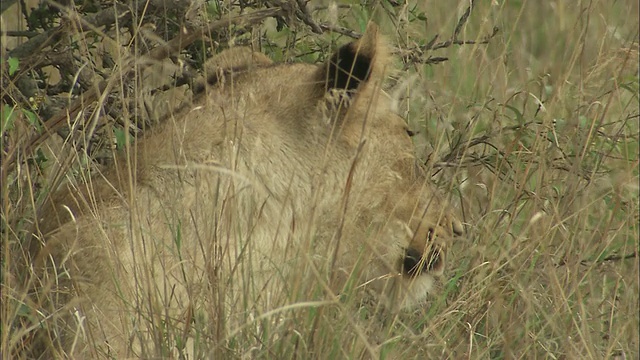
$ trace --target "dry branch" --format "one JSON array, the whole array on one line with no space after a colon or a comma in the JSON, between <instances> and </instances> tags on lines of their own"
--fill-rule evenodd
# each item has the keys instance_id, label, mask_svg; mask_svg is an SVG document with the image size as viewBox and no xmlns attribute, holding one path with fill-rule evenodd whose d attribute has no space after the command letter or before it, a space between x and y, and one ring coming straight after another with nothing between
<instances>
[{"instance_id":1,"label":"dry branch","mask_svg":"<svg viewBox=\"0 0 640 360\"><path fill-rule=\"evenodd\" d=\"M400 54L407 63L437 64L448 60L448 57L434 57L430 56L425 59L423 55L427 52L450 47L453 45L461 45L488 44L499 32L499 27L493 27L491 34L486 35L480 41L472 40L460 40L459 37L463 27L467 22L476 2L472 0L463 14L458 20L454 29L452 36L447 41L437 42L439 35L438 33L425 45L414 48L403 54Z\"/></svg>"},{"instance_id":2,"label":"dry branch","mask_svg":"<svg viewBox=\"0 0 640 360\"><path fill-rule=\"evenodd\" d=\"M205 35L232 25L245 25L257 23L267 18L282 15L282 9L277 7L261 10L247 14L224 19L213 22L207 27L191 31L187 30L170 41L155 48L147 55L140 59L131 58L122 65L120 70L112 73L125 77L132 72L137 63L143 68L150 64L164 59L170 55L178 52ZM27 157L52 134L64 125L67 119L72 117L79 111L98 99L101 94L108 92L118 80L113 78L104 80L84 93L66 109L43 122L43 132L33 136L21 150L22 156ZM2 163L2 179L16 166L19 147L15 147L13 152L8 154Z\"/></svg>"},{"instance_id":3,"label":"dry branch","mask_svg":"<svg viewBox=\"0 0 640 360\"><path fill-rule=\"evenodd\" d=\"M71 29L67 21L62 24L37 35L32 37L26 42L9 51L8 56L16 58L22 58L32 54L58 41L62 35L67 34ZM132 10L138 12L144 9L146 2L142 1L132 3L138 6L132 8L116 3L111 7L100 11L95 14L85 16L80 18L80 23L85 25L80 28L84 31L111 25L118 19L129 14Z\"/></svg>"}]
</instances>

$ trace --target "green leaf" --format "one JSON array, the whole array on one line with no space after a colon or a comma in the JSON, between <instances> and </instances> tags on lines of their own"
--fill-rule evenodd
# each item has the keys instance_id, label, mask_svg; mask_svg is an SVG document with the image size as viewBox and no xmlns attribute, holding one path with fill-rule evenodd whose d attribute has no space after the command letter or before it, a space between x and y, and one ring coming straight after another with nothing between
<instances>
[{"instance_id":1,"label":"green leaf","mask_svg":"<svg viewBox=\"0 0 640 360\"><path fill-rule=\"evenodd\" d=\"M586 128L590 126L590 123L586 116L582 115L579 115L578 117L579 125L580 127L585 128Z\"/></svg>"},{"instance_id":2,"label":"green leaf","mask_svg":"<svg viewBox=\"0 0 640 360\"><path fill-rule=\"evenodd\" d=\"M126 136L125 131L121 128L117 127L115 128L114 129L114 135L116 139L116 148L119 150L123 149L126 143Z\"/></svg>"},{"instance_id":3,"label":"green leaf","mask_svg":"<svg viewBox=\"0 0 640 360\"><path fill-rule=\"evenodd\" d=\"M12 76L17 70L19 66L19 61L17 58L9 57L8 59L9 71L9 75Z\"/></svg>"},{"instance_id":4,"label":"green leaf","mask_svg":"<svg viewBox=\"0 0 640 360\"><path fill-rule=\"evenodd\" d=\"M620 87L628 91L634 98L638 99L638 94L640 90L640 84L637 77L633 78L632 76L631 81L625 82L620 85Z\"/></svg>"},{"instance_id":5,"label":"green leaf","mask_svg":"<svg viewBox=\"0 0 640 360\"><path fill-rule=\"evenodd\" d=\"M39 148L36 152L35 160L37 164L42 164L48 160L48 159L43 151Z\"/></svg>"},{"instance_id":6,"label":"green leaf","mask_svg":"<svg viewBox=\"0 0 640 360\"><path fill-rule=\"evenodd\" d=\"M360 32L364 33L365 30L370 19L370 15L365 7L357 8L354 7L353 10L352 10L355 16L356 21L358 25Z\"/></svg>"},{"instance_id":7,"label":"green leaf","mask_svg":"<svg viewBox=\"0 0 640 360\"><path fill-rule=\"evenodd\" d=\"M505 104L504 106L508 109L512 111L516 116L516 119L518 123L522 124L525 122L524 119L523 113L521 112L516 108L510 105Z\"/></svg>"},{"instance_id":8,"label":"green leaf","mask_svg":"<svg viewBox=\"0 0 640 360\"><path fill-rule=\"evenodd\" d=\"M23 114L26 116L27 120L31 125L35 127L38 132L41 133L42 131L42 127L38 118L36 114L28 110L24 109L22 109Z\"/></svg>"},{"instance_id":9,"label":"green leaf","mask_svg":"<svg viewBox=\"0 0 640 360\"><path fill-rule=\"evenodd\" d=\"M0 108L0 132L8 131L12 130L15 120L14 111L14 107L7 104L5 104L1 110Z\"/></svg>"},{"instance_id":10,"label":"green leaf","mask_svg":"<svg viewBox=\"0 0 640 360\"><path fill-rule=\"evenodd\" d=\"M221 12L217 1L210 1L212 2L207 2L208 6L207 5L206 10L207 14L211 16L211 18L217 19L220 16Z\"/></svg>"}]
</instances>

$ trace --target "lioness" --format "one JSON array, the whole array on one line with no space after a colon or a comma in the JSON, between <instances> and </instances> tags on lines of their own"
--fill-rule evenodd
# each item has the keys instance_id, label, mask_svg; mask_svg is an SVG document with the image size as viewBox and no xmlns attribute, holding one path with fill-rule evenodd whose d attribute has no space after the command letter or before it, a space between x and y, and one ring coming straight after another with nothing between
<instances>
[{"instance_id":1,"label":"lioness","mask_svg":"<svg viewBox=\"0 0 640 360\"><path fill-rule=\"evenodd\" d=\"M46 244L38 257L43 273L40 283L51 290L42 312L60 321L48 327L54 348L79 357L161 356L165 351L157 344L166 344L164 326L181 326L187 334L190 319L198 309L207 309L211 323L231 331L247 321L248 313L258 314L313 297L332 300L349 289L368 290L392 311L420 304L431 287L434 275L441 274L445 265L446 243L463 229L443 200L434 193L415 154L407 123L394 112L392 99L380 89L389 63L389 53L375 26L371 24L362 38L338 49L325 64L273 64L266 56L241 48L227 50L211 60L199 95L195 96L192 105L178 112L119 157L112 168L86 185L69 186L54 197L54 206L38 220Z\"/></svg>"}]
</instances>

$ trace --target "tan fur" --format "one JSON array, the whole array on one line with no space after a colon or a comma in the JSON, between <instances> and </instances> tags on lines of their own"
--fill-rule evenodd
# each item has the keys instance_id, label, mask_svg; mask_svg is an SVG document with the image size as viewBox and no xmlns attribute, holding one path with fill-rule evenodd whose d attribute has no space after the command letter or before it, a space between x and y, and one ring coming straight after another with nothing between
<instances>
[{"instance_id":1,"label":"tan fur","mask_svg":"<svg viewBox=\"0 0 640 360\"><path fill-rule=\"evenodd\" d=\"M246 308L258 315L296 301L312 300L304 290L317 285L325 290L324 299L334 300L349 281L376 294L386 307L395 310L417 305L424 300L435 276L442 272L446 243L462 228L432 189L416 159L406 123L392 111L393 100L380 89L389 63L387 50L375 26L370 26L362 40L345 46L372 60L369 76L355 90L325 89L328 65L295 64L273 65L265 56L242 49L227 50L209 62L207 85L188 107L133 145L104 176L96 177L86 188L60 192L54 199L55 206L39 219L46 245L37 260L46 269L40 283L52 285L59 298L42 311L56 312L63 351L85 358L108 355L118 358L163 353L153 346L164 336L156 330L169 321L187 332L193 312L207 308L210 323L230 331L246 322ZM402 270L407 248L421 253L420 267L427 266L429 251L440 251L439 264L413 277Z\"/></svg>"}]
</instances>

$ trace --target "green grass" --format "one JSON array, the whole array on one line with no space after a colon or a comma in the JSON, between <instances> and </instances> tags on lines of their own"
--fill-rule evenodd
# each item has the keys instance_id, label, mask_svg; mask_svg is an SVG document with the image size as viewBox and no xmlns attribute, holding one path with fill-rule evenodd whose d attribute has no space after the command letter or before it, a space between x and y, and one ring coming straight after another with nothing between
<instances>
[{"instance_id":1,"label":"green grass","mask_svg":"<svg viewBox=\"0 0 640 360\"><path fill-rule=\"evenodd\" d=\"M400 111L414 128L421 131L415 142L419 152L432 168L435 183L450 195L466 225L467 235L453 244L442 283L425 306L393 317L349 294L339 301L324 299L322 287L301 288L299 293L282 294L296 304L271 314L251 314L255 319L241 328L224 331L222 322L211 325L211 308L194 309L190 331L198 357L276 359L294 358L399 359L447 358L494 359L634 359L639 357L639 194L638 143L639 139L638 8L637 1L479 1L459 39L481 41L496 25L501 31L486 44L455 45L426 54L450 59L437 65L409 64L405 72L399 59L389 75L401 100ZM373 8L342 1L337 9L337 24L360 32L370 18L380 24L396 54L423 45L439 33L439 42L448 39L468 2L410 1L404 6L393 7L385 0ZM9 271L18 258L9 252L11 240L21 238L22 224L13 213L29 214L30 201L8 203L31 189L20 185L16 174L3 178L2 261L2 349L17 348L20 335L7 330L30 315L11 288L19 282ZM268 36L256 42L277 61L323 61L332 46L348 40L336 34L315 35L303 26L277 32L273 21L261 28ZM183 329L167 322L158 327L168 354L181 355ZM329 9L311 13L318 21L332 20ZM316 295L319 302L309 302L308 294ZM180 227L176 227L176 243L179 247Z\"/></svg>"}]
</instances>

